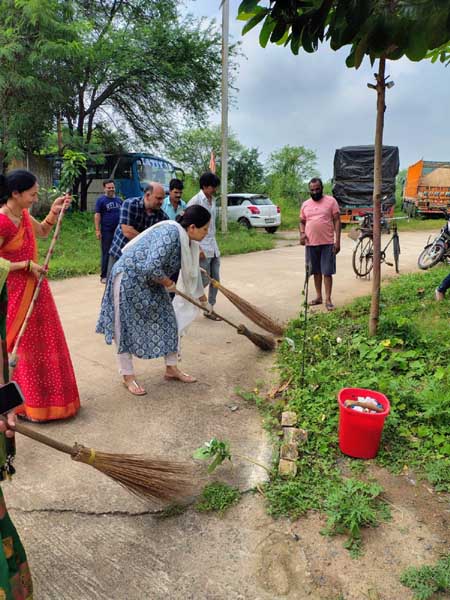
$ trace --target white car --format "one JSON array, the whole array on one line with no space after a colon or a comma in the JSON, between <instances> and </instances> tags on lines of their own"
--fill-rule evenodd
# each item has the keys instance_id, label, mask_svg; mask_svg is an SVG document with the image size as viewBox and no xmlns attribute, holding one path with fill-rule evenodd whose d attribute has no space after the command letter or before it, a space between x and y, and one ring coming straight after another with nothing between
<instances>
[{"instance_id":1,"label":"white car","mask_svg":"<svg viewBox=\"0 0 450 600\"><path fill-rule=\"evenodd\" d=\"M240 193L228 194L228 207L227 214L229 222L236 222L249 229L253 227L264 227L268 233L275 233L278 228L281 224L281 210L269 198L262 194Z\"/></svg>"}]
</instances>

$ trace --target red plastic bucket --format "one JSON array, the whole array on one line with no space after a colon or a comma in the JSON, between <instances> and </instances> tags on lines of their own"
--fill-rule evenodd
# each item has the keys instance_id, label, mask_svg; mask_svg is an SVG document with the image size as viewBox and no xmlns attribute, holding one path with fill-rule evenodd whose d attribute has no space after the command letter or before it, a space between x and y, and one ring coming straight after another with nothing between
<instances>
[{"instance_id":1,"label":"red plastic bucket","mask_svg":"<svg viewBox=\"0 0 450 600\"><path fill-rule=\"evenodd\" d=\"M345 454L353 457L367 459L373 458L377 455L385 419L390 410L390 406L388 398L384 395L373 390L356 388L344 388L339 392L338 397L339 408L340 412L339 417L339 446L341 451ZM343 405L346 400L357 400L358 396L369 397L374 399L384 407L383 412L375 413L365 413L356 411Z\"/></svg>"}]
</instances>

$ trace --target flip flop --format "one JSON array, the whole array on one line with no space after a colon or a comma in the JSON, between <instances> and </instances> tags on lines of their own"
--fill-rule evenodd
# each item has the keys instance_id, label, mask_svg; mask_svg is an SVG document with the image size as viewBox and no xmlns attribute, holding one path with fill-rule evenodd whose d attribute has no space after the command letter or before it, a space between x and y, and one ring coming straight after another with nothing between
<instances>
[{"instance_id":1,"label":"flip flop","mask_svg":"<svg viewBox=\"0 0 450 600\"><path fill-rule=\"evenodd\" d=\"M213 313L204 313L205 318L207 318L214 321L221 321L222 319Z\"/></svg>"},{"instance_id":2,"label":"flip flop","mask_svg":"<svg viewBox=\"0 0 450 600\"><path fill-rule=\"evenodd\" d=\"M311 306L321 305L323 302L323 301L316 298L316 299L310 301L309 304Z\"/></svg>"},{"instance_id":3,"label":"flip flop","mask_svg":"<svg viewBox=\"0 0 450 600\"><path fill-rule=\"evenodd\" d=\"M178 380L184 383L193 383L198 381L195 377L180 371L178 375L170 375L166 374L165 373L164 378L169 381L172 380Z\"/></svg>"},{"instance_id":4,"label":"flip flop","mask_svg":"<svg viewBox=\"0 0 450 600\"><path fill-rule=\"evenodd\" d=\"M329 311L333 311L335 309L335 305L333 303L329 302L327 302L326 305L326 309Z\"/></svg>"},{"instance_id":5,"label":"flip flop","mask_svg":"<svg viewBox=\"0 0 450 600\"><path fill-rule=\"evenodd\" d=\"M140 391L141 386L138 384L136 380L132 380L128 382L124 381L123 380L123 385L132 395L137 396L143 396L147 394L148 393L144 390Z\"/></svg>"}]
</instances>

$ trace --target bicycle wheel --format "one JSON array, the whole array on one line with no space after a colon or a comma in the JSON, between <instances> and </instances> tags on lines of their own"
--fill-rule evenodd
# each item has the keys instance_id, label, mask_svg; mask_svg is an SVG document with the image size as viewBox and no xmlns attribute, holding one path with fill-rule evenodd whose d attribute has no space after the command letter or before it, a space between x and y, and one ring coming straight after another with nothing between
<instances>
[{"instance_id":1,"label":"bicycle wheel","mask_svg":"<svg viewBox=\"0 0 450 600\"><path fill-rule=\"evenodd\" d=\"M396 273L399 273L399 266L400 246L399 237L397 233L394 233L393 238L393 250L395 269Z\"/></svg>"},{"instance_id":2,"label":"bicycle wheel","mask_svg":"<svg viewBox=\"0 0 450 600\"><path fill-rule=\"evenodd\" d=\"M353 269L356 275L360 277L366 277L371 271L373 267L373 241L371 236L365 236L360 239L357 244L353 253L352 262Z\"/></svg>"},{"instance_id":3,"label":"bicycle wheel","mask_svg":"<svg viewBox=\"0 0 450 600\"><path fill-rule=\"evenodd\" d=\"M431 244L427 245L421 253L418 258L418 265L420 269L424 270L428 269L432 267L441 261L445 253L445 247L442 241L438 238Z\"/></svg>"}]
</instances>

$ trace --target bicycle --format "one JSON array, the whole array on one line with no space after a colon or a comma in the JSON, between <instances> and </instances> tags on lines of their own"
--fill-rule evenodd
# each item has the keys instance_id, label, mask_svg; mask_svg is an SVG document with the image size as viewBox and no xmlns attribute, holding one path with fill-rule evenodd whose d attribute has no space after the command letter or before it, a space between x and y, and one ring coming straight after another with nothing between
<instances>
[{"instance_id":1,"label":"bicycle","mask_svg":"<svg viewBox=\"0 0 450 600\"><path fill-rule=\"evenodd\" d=\"M372 213L367 213L362 220L358 242L353 252L352 261L353 270L358 277L367 277L373 269L373 217ZM382 218L382 226L390 233L392 226L392 235L383 249L381 249L380 258L381 263L384 263L389 266L395 266L396 273L399 273L399 267L400 245L397 224L395 218L389 219ZM386 260L386 251L391 244L393 245L393 253L394 263L391 263Z\"/></svg>"}]
</instances>

